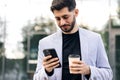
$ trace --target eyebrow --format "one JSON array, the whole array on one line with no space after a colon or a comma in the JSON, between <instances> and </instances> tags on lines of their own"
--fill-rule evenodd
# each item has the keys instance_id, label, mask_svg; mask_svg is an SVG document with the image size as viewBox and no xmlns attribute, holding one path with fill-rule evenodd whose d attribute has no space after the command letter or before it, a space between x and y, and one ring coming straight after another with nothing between
<instances>
[{"instance_id":1,"label":"eyebrow","mask_svg":"<svg viewBox=\"0 0 120 80\"><path fill-rule=\"evenodd\" d=\"M54 18L58 18L62 17L62 18L66 16L70 16L66 14L65 15L58 17L57 16Z\"/></svg>"}]
</instances>

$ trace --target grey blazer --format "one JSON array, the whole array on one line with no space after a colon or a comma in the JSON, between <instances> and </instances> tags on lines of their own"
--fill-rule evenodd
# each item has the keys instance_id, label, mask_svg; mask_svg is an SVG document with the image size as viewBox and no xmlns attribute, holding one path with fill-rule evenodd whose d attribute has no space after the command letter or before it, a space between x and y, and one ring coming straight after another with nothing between
<instances>
[{"instance_id":1,"label":"grey blazer","mask_svg":"<svg viewBox=\"0 0 120 80\"><path fill-rule=\"evenodd\" d=\"M103 42L100 35L97 33L87 30L80 28L79 27L80 41L81 45L81 49L82 61L83 61L90 66L91 72L90 79L88 80L112 80L113 75L112 72L111 68L109 64L105 49L103 43ZM62 62L62 31L60 30L53 34L47 37L46 37L39 41L39 46L38 57L38 61L36 71L34 74L34 75L33 79L36 80L61 80L62 70L62 68L58 68L54 69L54 74L52 76L48 76L46 73L42 64L43 56L44 58L43 51L44 49L51 48L55 48L58 54L58 56L60 60L61 64ZM87 80L83 74L82 76L82 80Z\"/></svg>"}]
</instances>

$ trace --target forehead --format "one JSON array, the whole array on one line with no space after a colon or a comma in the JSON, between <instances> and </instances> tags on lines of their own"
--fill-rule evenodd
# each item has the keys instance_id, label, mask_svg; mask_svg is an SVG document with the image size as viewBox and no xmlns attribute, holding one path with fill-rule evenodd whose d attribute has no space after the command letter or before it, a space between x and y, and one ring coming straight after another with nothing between
<instances>
[{"instance_id":1,"label":"forehead","mask_svg":"<svg viewBox=\"0 0 120 80\"><path fill-rule=\"evenodd\" d=\"M61 17L59 16L69 15L71 13L66 6L65 8L64 8L60 10L54 10L53 13L55 17Z\"/></svg>"}]
</instances>

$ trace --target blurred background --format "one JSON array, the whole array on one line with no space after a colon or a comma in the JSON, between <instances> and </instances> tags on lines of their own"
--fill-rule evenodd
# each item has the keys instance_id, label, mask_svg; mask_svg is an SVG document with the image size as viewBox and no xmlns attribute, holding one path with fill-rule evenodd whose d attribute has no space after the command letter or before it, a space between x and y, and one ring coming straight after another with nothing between
<instances>
[{"instance_id":1,"label":"blurred background","mask_svg":"<svg viewBox=\"0 0 120 80\"><path fill-rule=\"evenodd\" d=\"M54 17L51 11L50 10L51 0L0 0L0 80L32 80L33 75L35 70L37 61L38 41L44 37L49 35L53 33L58 29L56 24L54 21ZM113 80L120 80L120 0L76 0L77 2L77 7L79 10L79 15L77 19L78 24L82 27L99 33L102 35L103 41L106 49L110 64L112 68L114 76Z\"/></svg>"}]
</instances>

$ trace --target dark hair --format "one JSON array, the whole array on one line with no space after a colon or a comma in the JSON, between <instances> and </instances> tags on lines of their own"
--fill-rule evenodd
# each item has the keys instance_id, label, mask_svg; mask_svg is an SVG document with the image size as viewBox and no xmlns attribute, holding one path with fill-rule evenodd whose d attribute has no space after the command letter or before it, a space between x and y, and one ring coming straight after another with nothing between
<instances>
[{"instance_id":1,"label":"dark hair","mask_svg":"<svg viewBox=\"0 0 120 80\"><path fill-rule=\"evenodd\" d=\"M51 9L52 13L54 10L60 10L65 7L68 7L68 10L71 11L75 9L76 5L76 4L75 0L53 0L52 2Z\"/></svg>"}]
</instances>

